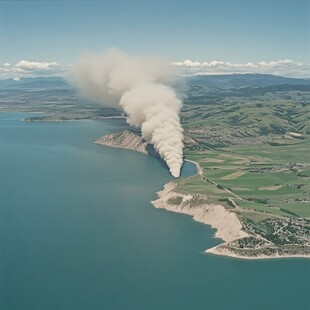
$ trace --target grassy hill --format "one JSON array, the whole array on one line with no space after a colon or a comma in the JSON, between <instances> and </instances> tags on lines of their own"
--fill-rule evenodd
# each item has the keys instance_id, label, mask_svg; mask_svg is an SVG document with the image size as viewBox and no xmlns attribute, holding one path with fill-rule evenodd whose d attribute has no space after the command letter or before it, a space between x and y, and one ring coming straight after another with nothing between
<instances>
[{"instance_id":1,"label":"grassy hill","mask_svg":"<svg viewBox=\"0 0 310 310\"><path fill-rule=\"evenodd\" d=\"M271 243L276 250L291 253L294 248L301 252L309 247L310 230L310 99L309 80L297 80L291 81L279 78L255 81L255 77L244 75L233 82L234 76L213 78L203 77L191 81L182 113L182 120L186 135L191 143L186 143L185 158L198 162L202 169L202 174L178 181L179 190L208 196L209 202L222 204L237 214L246 230ZM240 251L245 246L241 240L235 247ZM286 84L269 85L273 82ZM248 82L241 78L251 78ZM267 249L252 251L267 251ZM250 249L253 245L247 245Z\"/></svg>"}]
</instances>

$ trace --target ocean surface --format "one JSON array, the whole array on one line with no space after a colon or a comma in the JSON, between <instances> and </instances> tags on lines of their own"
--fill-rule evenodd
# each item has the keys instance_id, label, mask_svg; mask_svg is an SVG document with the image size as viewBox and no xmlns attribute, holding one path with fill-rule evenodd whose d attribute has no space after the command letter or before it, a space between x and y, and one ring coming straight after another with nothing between
<instances>
[{"instance_id":1,"label":"ocean surface","mask_svg":"<svg viewBox=\"0 0 310 310\"><path fill-rule=\"evenodd\" d=\"M284 259L249 261L205 254L204 250L221 242L213 237L214 231L207 226L193 221L191 217L154 209L149 202L157 197L155 192L161 189L171 178L164 164L158 160L132 151L108 148L93 143L99 136L127 128L124 120L53 122L20 122L30 114L0 113L0 310L40 310L159 309L163 310L178 309L310 309L310 261L305 259ZM184 176L195 173L194 165L187 163L183 172Z\"/></svg>"}]
</instances>

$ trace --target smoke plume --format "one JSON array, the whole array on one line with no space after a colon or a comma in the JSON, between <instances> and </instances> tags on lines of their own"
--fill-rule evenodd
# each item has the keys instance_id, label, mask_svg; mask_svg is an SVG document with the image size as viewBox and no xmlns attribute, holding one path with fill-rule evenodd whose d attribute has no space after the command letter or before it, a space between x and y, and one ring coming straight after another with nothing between
<instances>
[{"instance_id":1,"label":"smoke plume","mask_svg":"<svg viewBox=\"0 0 310 310\"><path fill-rule=\"evenodd\" d=\"M161 157L167 164L172 175L177 178L180 174L180 170L183 162L183 130L180 123L179 113L182 106L182 103L171 86L173 82L173 73L170 65L161 59L148 57L135 57L127 55L117 50L113 49L99 55L85 55L78 60L74 68L74 79L82 91L91 99L106 106L121 108L125 113L129 124L141 129L142 135L147 142L152 144Z\"/></svg>"}]
</instances>

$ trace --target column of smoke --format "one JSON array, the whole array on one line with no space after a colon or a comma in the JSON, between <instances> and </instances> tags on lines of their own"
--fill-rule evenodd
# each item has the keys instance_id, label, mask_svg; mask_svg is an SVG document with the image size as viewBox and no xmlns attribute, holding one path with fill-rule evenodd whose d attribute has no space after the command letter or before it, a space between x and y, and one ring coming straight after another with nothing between
<instances>
[{"instance_id":1,"label":"column of smoke","mask_svg":"<svg viewBox=\"0 0 310 310\"><path fill-rule=\"evenodd\" d=\"M169 64L161 59L148 57L135 57L129 56L117 50L113 49L106 52L100 55L85 55L78 60L73 71L74 79L82 91L91 99L106 106L115 107L120 107L126 114L128 123L136 127L141 128L143 138L149 143L153 144L155 149L167 164L171 174L175 177L180 176L180 171L183 161L183 130L181 126L179 114L182 104L181 100L177 96L171 85L173 81L173 73Z\"/></svg>"}]
</instances>

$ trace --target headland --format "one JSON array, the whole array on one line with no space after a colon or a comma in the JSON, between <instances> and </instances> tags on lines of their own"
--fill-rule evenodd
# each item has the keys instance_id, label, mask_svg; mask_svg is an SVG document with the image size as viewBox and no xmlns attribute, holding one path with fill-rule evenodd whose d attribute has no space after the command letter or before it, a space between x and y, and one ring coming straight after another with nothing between
<instances>
[{"instance_id":1,"label":"headland","mask_svg":"<svg viewBox=\"0 0 310 310\"><path fill-rule=\"evenodd\" d=\"M158 192L158 198L152 202L153 206L159 209L164 209L173 212L185 214L192 216L195 221L209 225L216 230L215 237L223 240L224 242L212 248L206 250L206 253L245 259L265 259L291 257L297 257L310 258L310 244L308 236L309 220L298 217L275 217L271 214L258 212L254 210L243 209L231 198L233 193L228 189L217 188L220 191L228 191L230 197L221 200L205 194L203 190L199 192L196 187L191 190L189 186L183 186L190 183L196 185L197 181L204 186L216 185L207 181L204 175L204 171L198 161L185 159L195 164L197 168L197 175L185 178L180 178L167 183L162 191ZM95 141L95 143L107 146L118 148L128 149L146 154L148 154L147 148L148 144L143 139L139 133L127 130L125 131L104 136ZM250 211L252 217L265 217L268 225L271 230L271 238L269 230L267 235L262 231L257 230L255 224L251 223L248 216ZM280 241L278 240L286 240L286 242ZM190 144L194 143L190 140Z\"/></svg>"}]
</instances>

